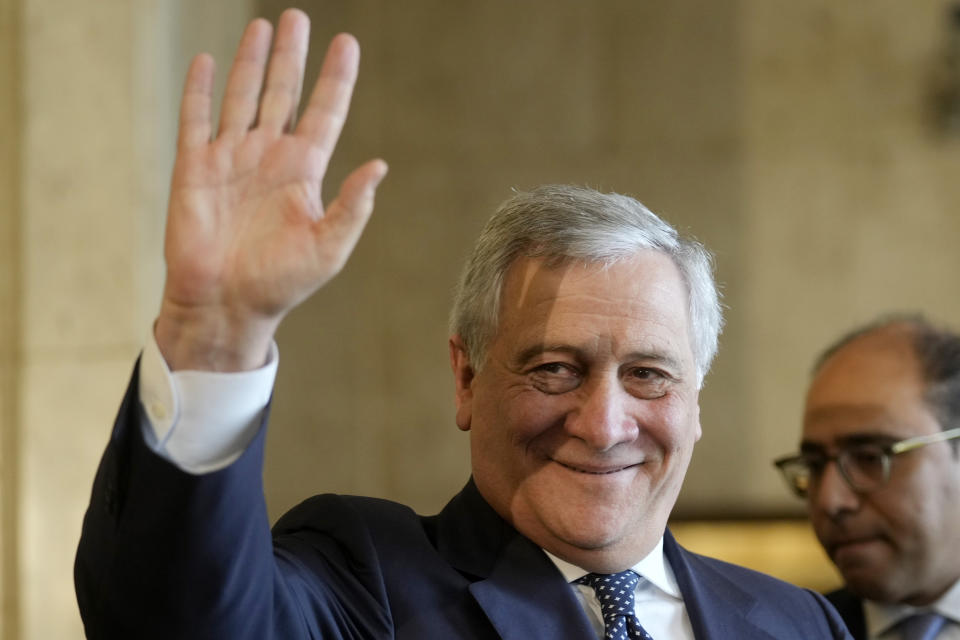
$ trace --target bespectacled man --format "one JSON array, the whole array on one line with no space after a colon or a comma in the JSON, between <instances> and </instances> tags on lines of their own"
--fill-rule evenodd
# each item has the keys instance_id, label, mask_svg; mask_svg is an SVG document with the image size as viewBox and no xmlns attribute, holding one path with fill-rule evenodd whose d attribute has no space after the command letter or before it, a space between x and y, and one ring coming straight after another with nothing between
<instances>
[{"instance_id":1,"label":"bespectacled man","mask_svg":"<svg viewBox=\"0 0 960 640\"><path fill-rule=\"evenodd\" d=\"M818 359L806 400L800 453L775 461L791 489L805 500L818 539L844 579L844 588L827 595L840 612L855 638L875 640L960 638L960 390L960 335L936 327L920 316L891 316L852 331L827 349Z\"/></svg>"}]
</instances>

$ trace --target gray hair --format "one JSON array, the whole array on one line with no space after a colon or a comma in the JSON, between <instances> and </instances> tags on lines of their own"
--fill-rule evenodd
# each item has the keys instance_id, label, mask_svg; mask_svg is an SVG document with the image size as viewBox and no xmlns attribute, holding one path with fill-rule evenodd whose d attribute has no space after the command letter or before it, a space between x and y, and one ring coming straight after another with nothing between
<instances>
[{"instance_id":1,"label":"gray hair","mask_svg":"<svg viewBox=\"0 0 960 640\"><path fill-rule=\"evenodd\" d=\"M893 313L884 315L869 323L851 330L825 349L816 360L813 370L814 376L832 356L849 344L863 336L883 331L900 330L904 331L919 364L925 390L924 400L939 422L943 430L960 427L960 334L949 329L936 326L920 313ZM955 451L960 444L953 442Z\"/></svg>"},{"instance_id":2,"label":"gray hair","mask_svg":"<svg viewBox=\"0 0 960 640\"><path fill-rule=\"evenodd\" d=\"M650 249L664 253L676 266L687 288L692 349L697 371L697 386L701 386L715 355L723 321L719 295L713 276L712 255L696 240L681 237L675 229L633 198L570 185L548 185L515 195L502 204L486 224L461 275L456 291L449 324L451 333L459 335L465 344L469 361L476 371L483 367L488 346L498 328L500 299L506 272L517 258L543 258L553 267L569 261L597 262L609 265L634 256L641 250Z\"/></svg>"}]
</instances>

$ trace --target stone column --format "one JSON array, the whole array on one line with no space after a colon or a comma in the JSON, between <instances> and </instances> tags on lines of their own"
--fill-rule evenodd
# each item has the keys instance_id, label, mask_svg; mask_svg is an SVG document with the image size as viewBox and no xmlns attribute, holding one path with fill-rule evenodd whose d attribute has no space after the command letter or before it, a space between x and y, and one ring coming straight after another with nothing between
<instances>
[{"instance_id":1,"label":"stone column","mask_svg":"<svg viewBox=\"0 0 960 640\"><path fill-rule=\"evenodd\" d=\"M162 279L162 231L175 138L177 100L183 72L200 42L219 59L222 76L250 10L250 3L221 1L206 3L108 0L92 4L59 0L3 0L0 125L4 142L19 138L19 147L3 145L0 198L0 273L0 412L3 489L2 565L5 638L38 639L83 637L72 581L73 559L92 480L131 367L156 311ZM20 42L20 56L6 55Z\"/></svg>"},{"instance_id":2,"label":"stone column","mask_svg":"<svg viewBox=\"0 0 960 640\"><path fill-rule=\"evenodd\" d=\"M0 146L0 638L15 638L17 634L16 489L17 470L16 445L16 426L18 418L17 376L19 369L19 222L20 94L20 45L19 20L21 5L20 0L0 0L0 138L3 142Z\"/></svg>"}]
</instances>

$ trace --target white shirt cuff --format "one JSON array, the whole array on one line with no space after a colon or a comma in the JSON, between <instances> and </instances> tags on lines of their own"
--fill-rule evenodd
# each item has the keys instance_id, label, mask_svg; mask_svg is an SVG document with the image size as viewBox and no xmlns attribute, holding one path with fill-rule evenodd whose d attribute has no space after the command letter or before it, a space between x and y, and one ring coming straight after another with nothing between
<instances>
[{"instance_id":1,"label":"white shirt cuff","mask_svg":"<svg viewBox=\"0 0 960 640\"><path fill-rule=\"evenodd\" d=\"M276 342L272 343L267 363L261 368L251 371L232 373L200 371L170 371L151 331L140 361L139 397L144 416L143 434L150 448L188 473L199 474L213 472L227 467L240 456L257 433L275 381L279 357Z\"/></svg>"}]
</instances>

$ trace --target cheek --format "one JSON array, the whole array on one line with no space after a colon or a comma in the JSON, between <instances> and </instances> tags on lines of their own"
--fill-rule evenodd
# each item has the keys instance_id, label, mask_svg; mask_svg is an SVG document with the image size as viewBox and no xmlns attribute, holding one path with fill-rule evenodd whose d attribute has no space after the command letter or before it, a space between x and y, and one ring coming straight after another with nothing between
<instances>
[{"instance_id":1,"label":"cheek","mask_svg":"<svg viewBox=\"0 0 960 640\"><path fill-rule=\"evenodd\" d=\"M488 401L478 408L471 431L471 446L475 453L491 456L491 461L503 460L519 449L525 450L528 444L562 419L562 412L558 412L550 403L529 393L491 395L486 398L497 398L497 401Z\"/></svg>"},{"instance_id":2,"label":"cheek","mask_svg":"<svg viewBox=\"0 0 960 640\"><path fill-rule=\"evenodd\" d=\"M638 422L650 436L660 443L664 450L676 454L690 455L694 445L701 437L698 406L679 401L651 404L645 412L638 417Z\"/></svg>"},{"instance_id":3,"label":"cheek","mask_svg":"<svg viewBox=\"0 0 960 640\"><path fill-rule=\"evenodd\" d=\"M871 495L861 507L859 514L861 521L869 523L885 536L891 546L895 563L916 570L927 554L927 549L936 545L930 537L940 535L935 525L942 514L937 513L939 506L929 499L929 495L921 497L919 501L914 498L916 487L897 486L888 488L892 491Z\"/></svg>"},{"instance_id":4,"label":"cheek","mask_svg":"<svg viewBox=\"0 0 960 640\"><path fill-rule=\"evenodd\" d=\"M956 495L947 487L941 474L931 465L918 464L914 466L903 465L898 469L894 469L894 474L886 488L873 494L871 502L875 510L885 519L896 534L905 539L918 537L920 530L928 529L932 531L934 524L944 517L943 508L948 505L954 511ZM895 460L895 464L904 460Z\"/></svg>"},{"instance_id":5,"label":"cheek","mask_svg":"<svg viewBox=\"0 0 960 640\"><path fill-rule=\"evenodd\" d=\"M957 541L960 536L960 510L957 506L960 502L960 482L954 477L946 477L941 467L923 477L918 473L909 491L904 491L895 511L890 517L896 520L892 523L910 543L925 551L947 547L955 548L954 544L945 544L945 539Z\"/></svg>"},{"instance_id":6,"label":"cheek","mask_svg":"<svg viewBox=\"0 0 960 640\"><path fill-rule=\"evenodd\" d=\"M562 426L570 410L565 400L557 396L550 396L534 391L528 391L509 398L505 398L499 406L503 423L508 425L511 438L518 442L527 442L558 426Z\"/></svg>"},{"instance_id":7,"label":"cheek","mask_svg":"<svg viewBox=\"0 0 960 640\"><path fill-rule=\"evenodd\" d=\"M816 508L807 500L806 505L807 511L813 531L821 545L825 545L827 540L827 534L829 530L828 521L821 510Z\"/></svg>"}]
</instances>

